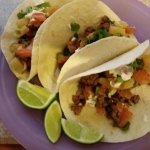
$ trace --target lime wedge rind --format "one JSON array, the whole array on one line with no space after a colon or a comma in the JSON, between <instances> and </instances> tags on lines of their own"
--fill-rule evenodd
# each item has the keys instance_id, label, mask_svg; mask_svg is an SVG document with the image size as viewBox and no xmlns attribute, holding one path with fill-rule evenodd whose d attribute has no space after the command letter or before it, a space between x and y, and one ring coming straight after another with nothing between
<instances>
[{"instance_id":1,"label":"lime wedge rind","mask_svg":"<svg viewBox=\"0 0 150 150\"><path fill-rule=\"evenodd\" d=\"M30 108L37 109L44 109L49 106L52 102L55 96L56 95L51 93L46 89L45 89L42 87L35 85L32 84L28 82L23 80L19 80L17 86L17 94L20 101L26 106Z\"/></svg>"},{"instance_id":2,"label":"lime wedge rind","mask_svg":"<svg viewBox=\"0 0 150 150\"><path fill-rule=\"evenodd\" d=\"M56 101L54 101L49 107L46 112L44 120L44 125L46 134L48 138L52 143L56 143L59 139L61 134L61 123L62 113L59 103Z\"/></svg>"},{"instance_id":3,"label":"lime wedge rind","mask_svg":"<svg viewBox=\"0 0 150 150\"><path fill-rule=\"evenodd\" d=\"M104 136L103 133L100 133L94 130L95 129L88 128L79 124L74 122L75 121L67 120L62 118L61 122L63 130L68 137L77 142L84 144L93 144L99 142L103 139Z\"/></svg>"}]
</instances>

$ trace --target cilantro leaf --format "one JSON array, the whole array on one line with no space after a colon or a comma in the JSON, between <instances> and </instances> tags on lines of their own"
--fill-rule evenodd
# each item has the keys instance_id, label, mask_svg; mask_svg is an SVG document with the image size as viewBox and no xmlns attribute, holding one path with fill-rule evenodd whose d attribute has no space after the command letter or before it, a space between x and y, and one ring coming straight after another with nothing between
<instances>
[{"instance_id":1,"label":"cilantro leaf","mask_svg":"<svg viewBox=\"0 0 150 150\"><path fill-rule=\"evenodd\" d=\"M28 7L27 7L25 11L21 10L17 15L18 19L20 19L24 18L27 14L32 12L33 10L34 9L30 6Z\"/></svg>"},{"instance_id":2,"label":"cilantro leaf","mask_svg":"<svg viewBox=\"0 0 150 150\"><path fill-rule=\"evenodd\" d=\"M137 59L132 63L127 66L133 67L132 68L135 70L142 69L144 67L144 63L142 59Z\"/></svg>"},{"instance_id":3,"label":"cilantro leaf","mask_svg":"<svg viewBox=\"0 0 150 150\"><path fill-rule=\"evenodd\" d=\"M33 10L34 9L30 6L31 7L27 7L25 13L27 14L32 12Z\"/></svg>"},{"instance_id":4,"label":"cilantro leaf","mask_svg":"<svg viewBox=\"0 0 150 150\"><path fill-rule=\"evenodd\" d=\"M120 83L124 82L124 81L120 75L117 75L116 83L117 81L117 83L120 82L118 83L122 82Z\"/></svg>"},{"instance_id":5,"label":"cilantro leaf","mask_svg":"<svg viewBox=\"0 0 150 150\"><path fill-rule=\"evenodd\" d=\"M71 30L71 31L76 32L78 32L80 28L80 25L76 23L72 23L70 24Z\"/></svg>"},{"instance_id":6,"label":"cilantro leaf","mask_svg":"<svg viewBox=\"0 0 150 150\"><path fill-rule=\"evenodd\" d=\"M89 44L94 42L103 38L105 38L111 35L109 33L106 29L100 29L98 30L97 30L94 32L92 37L86 37L86 43Z\"/></svg>"},{"instance_id":7,"label":"cilantro leaf","mask_svg":"<svg viewBox=\"0 0 150 150\"><path fill-rule=\"evenodd\" d=\"M23 11L22 9L17 15L18 19L21 19L25 17L25 16L33 11L33 9L37 10L48 7L50 6L49 2L44 2L44 3L37 5L34 7L30 6L26 8L27 9Z\"/></svg>"},{"instance_id":8,"label":"cilantro leaf","mask_svg":"<svg viewBox=\"0 0 150 150\"><path fill-rule=\"evenodd\" d=\"M130 122L127 122L125 126L122 128L121 128L124 132L128 131L130 126Z\"/></svg>"},{"instance_id":9,"label":"cilantro leaf","mask_svg":"<svg viewBox=\"0 0 150 150\"><path fill-rule=\"evenodd\" d=\"M95 33L96 38L97 40L110 36L109 32L105 29L100 29L99 31L98 29Z\"/></svg>"},{"instance_id":10,"label":"cilantro leaf","mask_svg":"<svg viewBox=\"0 0 150 150\"><path fill-rule=\"evenodd\" d=\"M26 13L22 10L17 14L18 19L21 19L25 17Z\"/></svg>"}]
</instances>

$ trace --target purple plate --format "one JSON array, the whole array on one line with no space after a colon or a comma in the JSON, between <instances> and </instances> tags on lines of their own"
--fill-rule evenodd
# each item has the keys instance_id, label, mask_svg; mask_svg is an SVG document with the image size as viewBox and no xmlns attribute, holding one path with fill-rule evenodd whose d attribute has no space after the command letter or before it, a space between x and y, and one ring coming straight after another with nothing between
<instances>
[{"instance_id":1,"label":"purple plate","mask_svg":"<svg viewBox=\"0 0 150 150\"><path fill-rule=\"evenodd\" d=\"M79 144L71 140L63 134L57 144L52 144L47 138L44 130L43 121L44 111L38 111L27 108L20 103L17 98L16 93L16 86L17 80L14 76L10 71L4 57L0 51L0 110L0 117L3 121L10 132L11 132L15 139L27 149L30 150L64 150L68 149L75 150L93 150L97 149L108 150L134 150L132 149L141 150L149 150L150 146L150 134L148 134L143 137L136 140L130 142L126 142L117 144L99 143L92 145L87 145ZM135 26L137 31L137 36L140 42L144 41L146 39L150 39L150 32L149 28L150 24L150 9L142 4L136 0L102 0L107 4L124 20L130 24ZM4 1L0 0L0 10L3 22L1 20L0 27L0 32L2 32L3 25L5 22L7 17L11 11L14 6L20 1L18 0L11 0L13 1L6 0ZM3 18L2 12L5 16Z\"/></svg>"}]
</instances>

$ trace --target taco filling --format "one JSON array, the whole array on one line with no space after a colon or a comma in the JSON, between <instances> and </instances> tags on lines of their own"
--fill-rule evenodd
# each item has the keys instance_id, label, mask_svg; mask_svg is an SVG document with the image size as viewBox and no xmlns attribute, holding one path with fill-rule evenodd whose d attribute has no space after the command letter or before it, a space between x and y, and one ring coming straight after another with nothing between
<instances>
[{"instance_id":1,"label":"taco filling","mask_svg":"<svg viewBox=\"0 0 150 150\"><path fill-rule=\"evenodd\" d=\"M64 64L73 53L75 53L75 51L85 46L101 39L104 38L111 36L122 36L129 37L135 33L135 28L130 26L125 22L121 21L119 22L111 21L108 16L104 16L100 19L99 23L96 28L91 26L90 26L85 29L83 34L78 34L79 28L80 30L80 26L78 23L74 23L74 22L69 25L70 30L75 34L73 35L75 36L71 37L63 51L64 52L59 52L57 55L57 66L58 66L60 70Z\"/></svg>"},{"instance_id":2,"label":"taco filling","mask_svg":"<svg viewBox=\"0 0 150 150\"><path fill-rule=\"evenodd\" d=\"M84 106L87 105L95 108L98 113L104 113L107 118L112 120L113 124L114 125L124 130L130 129L129 128L130 124L130 120L131 120L133 116L133 112L130 111L130 107L135 105L139 102L140 98L139 95L134 95L136 94L131 93L131 89L132 89L140 85L146 84L150 84L150 74L149 70L146 66L150 64L149 59L150 61L150 56L148 55L138 59L137 59L133 62L127 65L122 66L116 69L110 70L102 73L89 75L90 76L81 77L78 84L78 88L76 93L72 96L72 100L73 104L72 103L70 107L74 114L78 116L81 112Z\"/></svg>"},{"instance_id":3,"label":"taco filling","mask_svg":"<svg viewBox=\"0 0 150 150\"><path fill-rule=\"evenodd\" d=\"M26 9L19 11L17 15L18 19L16 23L17 28L14 34L15 34L18 39L18 41L14 43L11 44L10 49L11 52L14 53L15 57L17 57L24 66L24 70L30 71L31 67L32 48L34 38L38 29L45 20L54 12L59 8L56 6L49 6L51 5L47 2L45 2L38 5L31 7L32 6L25 8Z\"/></svg>"}]
</instances>

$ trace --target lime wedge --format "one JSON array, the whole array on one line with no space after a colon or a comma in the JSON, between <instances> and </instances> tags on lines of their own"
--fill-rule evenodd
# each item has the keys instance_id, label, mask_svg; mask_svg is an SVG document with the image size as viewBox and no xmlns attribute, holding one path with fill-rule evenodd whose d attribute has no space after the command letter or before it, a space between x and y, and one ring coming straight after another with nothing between
<instances>
[{"instance_id":1,"label":"lime wedge","mask_svg":"<svg viewBox=\"0 0 150 150\"><path fill-rule=\"evenodd\" d=\"M88 144L92 144L97 142L101 140L103 138L103 134L96 131L94 129L88 128L79 124L75 122L70 120L62 119L61 121L63 129L66 135L72 139L80 143Z\"/></svg>"},{"instance_id":2,"label":"lime wedge","mask_svg":"<svg viewBox=\"0 0 150 150\"><path fill-rule=\"evenodd\" d=\"M38 109L43 109L45 108L50 104L54 97L54 94L51 93L46 89L42 87L35 85L23 80L19 80L17 86L17 94L21 102L25 105L31 108Z\"/></svg>"},{"instance_id":3,"label":"lime wedge","mask_svg":"<svg viewBox=\"0 0 150 150\"><path fill-rule=\"evenodd\" d=\"M49 139L52 143L56 143L58 140L60 136L61 132L61 120L62 114L60 106L58 102L56 101L54 101L49 107L46 112L44 122L45 130L47 135Z\"/></svg>"}]
</instances>

